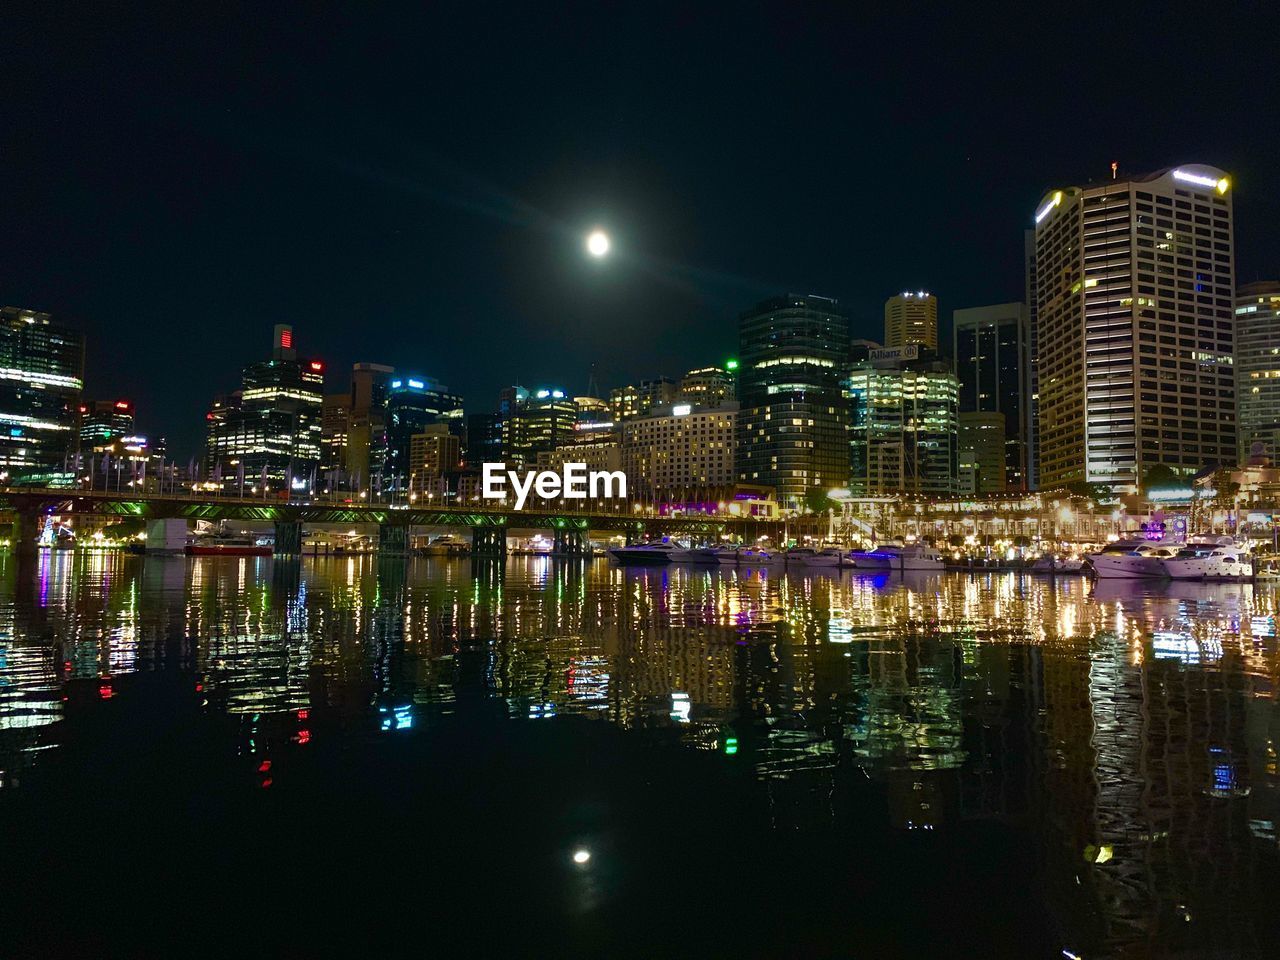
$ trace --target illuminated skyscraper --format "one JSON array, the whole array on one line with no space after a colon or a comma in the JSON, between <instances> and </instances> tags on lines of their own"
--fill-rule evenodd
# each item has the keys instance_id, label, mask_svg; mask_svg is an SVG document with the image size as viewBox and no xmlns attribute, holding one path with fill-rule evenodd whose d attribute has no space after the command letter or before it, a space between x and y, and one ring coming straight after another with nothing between
<instances>
[{"instance_id":1,"label":"illuminated skyscraper","mask_svg":"<svg viewBox=\"0 0 1280 960\"><path fill-rule=\"evenodd\" d=\"M787 295L760 303L740 316L738 390L740 405L737 430L736 470L738 481L775 487L780 503L798 505L810 491L845 487L849 476L847 424L847 401L840 387L848 359L849 324L835 300L816 296Z\"/></svg>"},{"instance_id":2,"label":"illuminated skyscraper","mask_svg":"<svg viewBox=\"0 0 1280 960\"><path fill-rule=\"evenodd\" d=\"M960 386L959 407L961 413L999 413L1004 417L1004 467L999 472L1009 487L1016 490L1026 489L1030 430L1030 361L1028 308L1023 302L956 310L954 314L953 340L956 371ZM984 474L983 492L997 492L990 484L995 473L988 464ZM990 450L984 436L983 450Z\"/></svg>"},{"instance_id":3,"label":"illuminated skyscraper","mask_svg":"<svg viewBox=\"0 0 1280 960\"><path fill-rule=\"evenodd\" d=\"M857 348L844 385L849 411L848 454L851 492L861 495L907 492L920 495L949 495L957 492L958 462L957 419L958 382L948 362L933 358L915 344L902 348Z\"/></svg>"},{"instance_id":4,"label":"illuminated skyscraper","mask_svg":"<svg viewBox=\"0 0 1280 960\"><path fill-rule=\"evenodd\" d=\"M894 348L915 344L937 351L938 345L938 306L936 296L924 291L904 292L888 299L885 304L885 348Z\"/></svg>"},{"instance_id":5,"label":"illuminated skyscraper","mask_svg":"<svg viewBox=\"0 0 1280 960\"><path fill-rule=\"evenodd\" d=\"M385 491L404 491L408 489L411 470L412 441L414 436L426 432L428 427L444 424L459 439L466 431L462 398L451 393L448 387L428 377L397 375L390 381L386 403L386 454L382 471L381 488Z\"/></svg>"},{"instance_id":6,"label":"illuminated skyscraper","mask_svg":"<svg viewBox=\"0 0 1280 960\"><path fill-rule=\"evenodd\" d=\"M85 453L108 446L115 440L135 434L134 406L130 401L119 399L82 402L78 407L79 415L78 435L80 450Z\"/></svg>"},{"instance_id":7,"label":"illuminated skyscraper","mask_svg":"<svg viewBox=\"0 0 1280 960\"><path fill-rule=\"evenodd\" d=\"M1050 191L1036 207L1037 295L1035 343L1038 363L1040 488L1076 481L1100 482L1122 490L1135 490L1145 471L1160 463L1186 475L1208 465L1233 463L1236 455L1234 348L1234 257L1230 180L1221 170L1203 165L1187 165L1142 177Z\"/></svg>"},{"instance_id":8,"label":"illuminated skyscraper","mask_svg":"<svg viewBox=\"0 0 1280 960\"><path fill-rule=\"evenodd\" d=\"M578 415L577 403L562 388L544 387L527 394L503 425L503 453L508 462L521 465L535 465L541 452L549 452L573 442Z\"/></svg>"},{"instance_id":9,"label":"illuminated skyscraper","mask_svg":"<svg viewBox=\"0 0 1280 960\"><path fill-rule=\"evenodd\" d=\"M322 405L324 366L320 360L298 360L290 325L275 326L272 359L247 365L243 371L241 389L231 398L217 400L207 416L206 475L229 490L265 485L268 490L310 491L316 482L321 455Z\"/></svg>"},{"instance_id":10,"label":"illuminated skyscraper","mask_svg":"<svg viewBox=\"0 0 1280 960\"><path fill-rule=\"evenodd\" d=\"M1242 463L1248 458L1254 444L1261 444L1261 452L1275 463L1280 456L1280 281L1273 280L1242 285L1237 292L1235 310L1236 328L1235 370L1237 379L1239 450Z\"/></svg>"},{"instance_id":11,"label":"illuminated skyscraper","mask_svg":"<svg viewBox=\"0 0 1280 960\"><path fill-rule=\"evenodd\" d=\"M736 396L735 378L732 371L726 367L710 366L689 371L680 382L678 400L696 405L710 406L734 400Z\"/></svg>"},{"instance_id":12,"label":"illuminated skyscraper","mask_svg":"<svg viewBox=\"0 0 1280 960\"><path fill-rule=\"evenodd\" d=\"M57 483L62 481L52 475L62 470L73 439L84 375L84 340L82 334L54 322L47 313L11 307L0 308L0 470L7 482Z\"/></svg>"}]
</instances>

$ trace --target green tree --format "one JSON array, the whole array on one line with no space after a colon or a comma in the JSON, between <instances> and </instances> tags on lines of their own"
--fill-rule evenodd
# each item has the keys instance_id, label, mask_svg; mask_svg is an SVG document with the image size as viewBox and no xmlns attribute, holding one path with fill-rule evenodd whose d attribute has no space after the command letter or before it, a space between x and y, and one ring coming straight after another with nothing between
<instances>
[{"instance_id":1,"label":"green tree","mask_svg":"<svg viewBox=\"0 0 1280 960\"><path fill-rule=\"evenodd\" d=\"M806 511L812 513L824 513L837 507L837 503L831 499L826 491L817 487L808 490L804 500Z\"/></svg>"},{"instance_id":2,"label":"green tree","mask_svg":"<svg viewBox=\"0 0 1280 960\"><path fill-rule=\"evenodd\" d=\"M1144 471L1140 487L1144 493L1149 493L1154 490L1172 489L1182 486L1186 483L1181 476L1166 464L1155 464Z\"/></svg>"}]
</instances>

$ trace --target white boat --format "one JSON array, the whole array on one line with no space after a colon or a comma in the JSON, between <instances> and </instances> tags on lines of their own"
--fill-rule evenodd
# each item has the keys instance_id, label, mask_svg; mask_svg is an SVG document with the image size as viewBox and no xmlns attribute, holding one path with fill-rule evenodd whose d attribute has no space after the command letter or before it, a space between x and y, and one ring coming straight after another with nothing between
<instances>
[{"instance_id":1,"label":"white boat","mask_svg":"<svg viewBox=\"0 0 1280 960\"><path fill-rule=\"evenodd\" d=\"M1032 564L1031 572L1035 574L1072 574L1082 572L1084 567L1084 559L1075 557L1061 557L1047 554L1040 557Z\"/></svg>"},{"instance_id":2,"label":"white boat","mask_svg":"<svg viewBox=\"0 0 1280 960\"><path fill-rule=\"evenodd\" d=\"M806 547L793 547L785 551L785 562L789 565L800 565L807 564L810 558L816 555L818 551L812 548Z\"/></svg>"},{"instance_id":3,"label":"white boat","mask_svg":"<svg viewBox=\"0 0 1280 960\"><path fill-rule=\"evenodd\" d=\"M1252 579L1253 573L1252 559L1247 550L1228 537L1217 537L1197 542L1191 541L1173 557L1161 561L1166 575L1175 580L1209 580L1236 581Z\"/></svg>"},{"instance_id":4,"label":"white boat","mask_svg":"<svg viewBox=\"0 0 1280 960\"><path fill-rule=\"evenodd\" d=\"M839 567L851 565L846 551L838 547L829 547L820 550L805 559L805 563L810 566L833 567Z\"/></svg>"},{"instance_id":5,"label":"white boat","mask_svg":"<svg viewBox=\"0 0 1280 960\"><path fill-rule=\"evenodd\" d=\"M1180 543L1118 541L1105 547L1099 553L1091 554L1088 558L1096 575L1100 578L1139 579L1162 578L1167 576L1162 561L1174 558L1185 545Z\"/></svg>"},{"instance_id":6,"label":"white boat","mask_svg":"<svg viewBox=\"0 0 1280 960\"><path fill-rule=\"evenodd\" d=\"M718 563L719 559L714 548L677 548L670 551L670 558L672 562L693 563Z\"/></svg>"},{"instance_id":7,"label":"white boat","mask_svg":"<svg viewBox=\"0 0 1280 960\"><path fill-rule=\"evenodd\" d=\"M622 564L666 564L672 561L672 552L679 549L677 545L667 541L654 541L645 543L630 545L612 549L608 551L613 558Z\"/></svg>"},{"instance_id":8,"label":"white boat","mask_svg":"<svg viewBox=\"0 0 1280 960\"><path fill-rule=\"evenodd\" d=\"M784 563L786 559L786 552L776 552L761 548L740 550L740 565L775 565Z\"/></svg>"},{"instance_id":9,"label":"white boat","mask_svg":"<svg viewBox=\"0 0 1280 960\"><path fill-rule=\"evenodd\" d=\"M724 565L735 565L739 563L743 553L749 553L752 552L741 547L731 546L723 546L712 549L712 552L717 563Z\"/></svg>"},{"instance_id":10,"label":"white boat","mask_svg":"<svg viewBox=\"0 0 1280 960\"><path fill-rule=\"evenodd\" d=\"M909 545L889 544L879 545L870 551L854 551L849 554L855 568L862 569L904 571L936 571L941 572L944 568L943 558L939 551L925 544L914 543Z\"/></svg>"}]
</instances>

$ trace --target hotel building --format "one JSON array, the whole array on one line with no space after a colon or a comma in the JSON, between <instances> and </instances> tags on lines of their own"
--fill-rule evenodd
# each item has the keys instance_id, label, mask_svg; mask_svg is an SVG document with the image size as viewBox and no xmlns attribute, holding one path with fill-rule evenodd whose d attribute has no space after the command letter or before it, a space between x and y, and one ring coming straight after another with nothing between
<instances>
[{"instance_id":1,"label":"hotel building","mask_svg":"<svg viewBox=\"0 0 1280 960\"><path fill-rule=\"evenodd\" d=\"M1186 475L1208 465L1233 463L1236 453L1233 353L1234 261L1230 180L1224 172L1204 165L1186 165L1141 177L1049 191L1036 207L1036 329L1033 336L1038 360L1040 485L1043 490L1075 481L1102 483L1123 491L1135 491L1145 471L1160 463Z\"/></svg>"}]
</instances>

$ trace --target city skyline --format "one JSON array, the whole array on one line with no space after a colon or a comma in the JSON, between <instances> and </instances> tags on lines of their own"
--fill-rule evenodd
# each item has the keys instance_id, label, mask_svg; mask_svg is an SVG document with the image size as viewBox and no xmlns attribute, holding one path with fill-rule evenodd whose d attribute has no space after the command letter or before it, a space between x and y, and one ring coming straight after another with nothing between
<instances>
[{"instance_id":1,"label":"city skyline","mask_svg":"<svg viewBox=\"0 0 1280 960\"><path fill-rule=\"evenodd\" d=\"M854 337L878 337L884 298L910 288L938 294L944 343L953 310L1021 299L1021 230L1031 225L1036 199L1055 184L1105 180L1114 160L1124 176L1195 161L1229 170L1237 197L1238 282L1272 278L1280 265L1273 132L1252 122L1252 104L1270 102L1274 79L1230 55L1233 41L1252 32L1248 18L1228 11L1209 29L1184 35L1170 23L1135 23L1152 42L1141 70L1079 44L1072 99L1090 101L1091 123L1075 142L1057 136L1065 65L1037 62L1018 86L1006 79L1036 48L991 36L953 14L907 19L834 12L809 25L766 10L735 22L741 55L723 43L725 81L708 78L708 66L667 67L720 30L719 20L695 11L679 37L654 36L652 27L627 15L587 14L572 27L573 47L558 64L533 63L550 24L532 23L531 50L516 49L483 22L462 32L528 81L527 88L451 80L476 76L463 62L469 43L424 59L409 41L436 22L426 13L404 25L402 41L372 22L354 26L389 44L379 72L353 78L342 51L301 50L285 20L259 24L266 57L238 72L209 54L233 27L219 16L153 23L26 25L31 47L10 60L25 86L22 102L9 104L20 148L6 158L8 220L24 225L4 239L5 303L50 313L87 334L89 396L131 396L151 432L166 436L178 455L195 450L206 397L226 388L264 327L293 323L306 349L340 371L359 361L402 364L442 378L474 406L506 383L547 381L584 391L594 361L601 384L685 371L732 353L738 312L790 290L840 299L852 319ZM1159 109L1136 116L1111 94L1155 67L1166 77L1156 99L1198 121L1171 125ZM753 52L813 42L815 54L788 75ZM609 229L615 248L602 263L582 257L582 236L597 224ZM754 159L752 145L804 128L805 145ZM878 49L891 37L907 37L919 54L894 67ZM1215 85L1176 65L1190 57L1215 67ZM683 104L675 93L697 80L709 91ZM847 106L878 97L880 105L850 118ZM1045 26L1027 19L1010 25L1035 38ZM1087 25L1054 24L1063 43ZM1249 97L1221 97L1217 91L1232 83Z\"/></svg>"}]
</instances>

